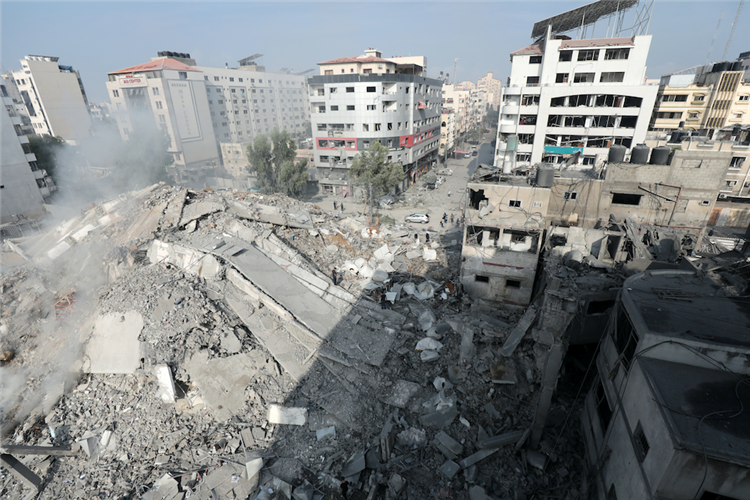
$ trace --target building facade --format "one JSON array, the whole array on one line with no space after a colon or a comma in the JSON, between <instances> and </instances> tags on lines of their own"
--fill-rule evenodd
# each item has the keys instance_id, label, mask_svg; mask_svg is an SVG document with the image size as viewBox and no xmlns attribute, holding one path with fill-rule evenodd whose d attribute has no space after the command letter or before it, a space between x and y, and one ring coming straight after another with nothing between
<instances>
[{"instance_id":1,"label":"building facade","mask_svg":"<svg viewBox=\"0 0 750 500\"><path fill-rule=\"evenodd\" d=\"M476 122L474 103L471 94L471 90L458 88L454 85L444 85L441 93L442 97L442 105L444 110L451 110L454 116L454 133L456 146L474 126Z\"/></svg>"},{"instance_id":2,"label":"building facade","mask_svg":"<svg viewBox=\"0 0 750 500\"><path fill-rule=\"evenodd\" d=\"M493 72L488 72L487 75L479 79L478 82L477 88L485 90L487 103L494 111L498 111L501 100L502 85L502 81L493 77Z\"/></svg>"},{"instance_id":3,"label":"building facade","mask_svg":"<svg viewBox=\"0 0 750 500\"><path fill-rule=\"evenodd\" d=\"M593 499L629 499L657 498L741 499L750 497L750 415L742 410L742 401L750 397L750 387L742 383L750 371L744 360L750 353L746 334L750 326L744 299L725 295L709 276L691 271L650 270L628 278L624 283L597 353L595 364L596 378L586 398L581 420L587 459L594 472Z\"/></svg>"},{"instance_id":4,"label":"building facade","mask_svg":"<svg viewBox=\"0 0 750 500\"><path fill-rule=\"evenodd\" d=\"M655 107L651 122L650 129L657 132L669 132L680 128L688 130L700 130L709 135L719 129L736 125L750 125L750 81L745 81L742 61L717 63L707 66L691 68L662 77Z\"/></svg>"},{"instance_id":5,"label":"building facade","mask_svg":"<svg viewBox=\"0 0 750 500\"><path fill-rule=\"evenodd\" d=\"M107 85L122 137L127 138L137 120L145 119L149 125L166 130L171 140L169 151L174 160L174 172L180 180L197 181L204 177L227 176L244 181L248 181L248 166L246 148L257 136L270 133L274 128L285 130L294 137L300 137L304 134L309 115L305 77L281 72L267 72L263 66L255 64L252 57L239 61L238 67L215 68L197 65L188 53L161 52L151 62L110 73Z\"/></svg>"},{"instance_id":6,"label":"building facade","mask_svg":"<svg viewBox=\"0 0 750 500\"><path fill-rule=\"evenodd\" d=\"M498 136L494 165L511 167L540 163L565 163L575 154L577 164L594 165L613 143L631 147L643 141L646 135L658 87L645 84L646 59L651 41L651 35L617 38L572 40L565 36L553 36L549 30L539 42L511 53L512 68L508 86L503 89L498 125Z\"/></svg>"},{"instance_id":7,"label":"building facade","mask_svg":"<svg viewBox=\"0 0 750 500\"><path fill-rule=\"evenodd\" d=\"M343 196L355 196L348 174L351 163L359 151L368 150L371 144L378 141L389 150L388 160L403 166L404 176L400 189L405 189L436 160L440 138L441 96L442 81L425 77L426 58L418 57L384 59L379 51L369 48L363 56L345 57L320 63L320 75L308 79L314 154L318 183L323 192Z\"/></svg>"},{"instance_id":8,"label":"building facade","mask_svg":"<svg viewBox=\"0 0 750 500\"><path fill-rule=\"evenodd\" d=\"M0 127L2 134L1 140L0 171L0 224L12 223L40 217L45 214L44 203L44 198L55 188L45 171L39 169L36 164L36 157L29 149L29 141L21 126L22 122L21 118L16 111L16 103L8 92L5 78L1 78L0 83L0 94L2 94L3 106ZM46 185L49 179L50 185Z\"/></svg>"},{"instance_id":9,"label":"building facade","mask_svg":"<svg viewBox=\"0 0 750 500\"><path fill-rule=\"evenodd\" d=\"M34 134L58 136L70 143L75 144L91 136L91 122L86 94L79 73L70 66L58 64L59 57L28 55L21 61L22 69L11 73L26 108Z\"/></svg>"}]
</instances>

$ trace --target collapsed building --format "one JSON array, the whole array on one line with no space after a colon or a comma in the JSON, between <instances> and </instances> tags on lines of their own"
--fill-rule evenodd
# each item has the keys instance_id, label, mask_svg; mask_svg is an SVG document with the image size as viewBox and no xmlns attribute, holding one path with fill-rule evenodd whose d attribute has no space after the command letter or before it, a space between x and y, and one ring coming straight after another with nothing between
<instances>
[{"instance_id":1,"label":"collapsed building","mask_svg":"<svg viewBox=\"0 0 750 500\"><path fill-rule=\"evenodd\" d=\"M584 459L579 430L564 424L574 397L551 398L554 385L535 351L547 352L548 337L530 328L534 315L483 307L461 291L456 275L460 257L460 236L449 233L433 242L398 225L368 226L366 217L342 217L287 198L234 191L196 191L161 184L93 204L79 215L49 225L41 232L3 241L1 462L2 494L11 498L291 498L308 500L334 496L345 477L358 498L520 498L580 489L581 473L568 465ZM544 386L544 418L534 416L540 388Z\"/></svg>"}]
</instances>

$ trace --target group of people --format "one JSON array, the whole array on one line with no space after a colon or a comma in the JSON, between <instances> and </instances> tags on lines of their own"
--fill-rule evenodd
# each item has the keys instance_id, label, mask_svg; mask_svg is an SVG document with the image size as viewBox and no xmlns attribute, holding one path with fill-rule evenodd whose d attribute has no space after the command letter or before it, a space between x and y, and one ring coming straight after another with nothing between
<instances>
[{"instance_id":1,"label":"group of people","mask_svg":"<svg viewBox=\"0 0 750 500\"><path fill-rule=\"evenodd\" d=\"M334 210L340 210L342 213L344 210L344 206L343 202L341 202L333 201L333 204Z\"/></svg>"},{"instance_id":2,"label":"group of people","mask_svg":"<svg viewBox=\"0 0 750 500\"><path fill-rule=\"evenodd\" d=\"M450 214L450 218L449 218L447 213L444 213L440 220L440 223L441 227L444 227L444 224L448 224L449 219L451 224L455 223L454 222L454 220L458 226L458 217L454 218L454 214L452 213Z\"/></svg>"}]
</instances>

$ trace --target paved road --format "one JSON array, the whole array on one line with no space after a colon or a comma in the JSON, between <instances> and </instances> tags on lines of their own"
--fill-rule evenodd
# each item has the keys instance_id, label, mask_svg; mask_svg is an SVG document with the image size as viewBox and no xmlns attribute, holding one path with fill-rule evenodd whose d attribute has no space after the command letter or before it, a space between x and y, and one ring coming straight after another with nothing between
<instances>
[{"instance_id":1,"label":"paved road","mask_svg":"<svg viewBox=\"0 0 750 500\"><path fill-rule=\"evenodd\" d=\"M447 165L438 164L435 170L440 170L446 167L454 171L452 176L445 176L446 181L434 190L422 190L422 180L417 183L399 197L407 203L399 203L393 209L379 211L382 216L388 216L399 222L403 222L405 216L412 213L418 212L430 214L430 224L408 224L415 232L427 229L444 234L449 231L460 239L459 235L462 231L454 225L448 224L446 228L440 226L440 218L443 213L459 218L464 209L466 184L479 163L493 164L494 153L491 144L493 136L492 132L484 135L484 141L478 147L478 156L474 157L447 160ZM364 204L353 203L351 199L338 196L324 196L319 194L305 199L318 205L326 210L333 211L333 202L344 203L346 215L363 212ZM457 149L471 149L468 145Z\"/></svg>"}]
</instances>

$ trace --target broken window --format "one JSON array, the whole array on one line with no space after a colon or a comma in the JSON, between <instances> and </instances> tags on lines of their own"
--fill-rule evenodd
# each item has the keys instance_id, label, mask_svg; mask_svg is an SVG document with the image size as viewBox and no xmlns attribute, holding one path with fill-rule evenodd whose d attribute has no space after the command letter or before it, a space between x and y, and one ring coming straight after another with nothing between
<instances>
[{"instance_id":1,"label":"broken window","mask_svg":"<svg viewBox=\"0 0 750 500\"><path fill-rule=\"evenodd\" d=\"M535 115L521 115L519 119L519 125L536 125L537 116Z\"/></svg>"},{"instance_id":2,"label":"broken window","mask_svg":"<svg viewBox=\"0 0 750 500\"><path fill-rule=\"evenodd\" d=\"M521 281L515 280L505 279L505 284L506 288L520 288L521 286Z\"/></svg>"},{"instance_id":3,"label":"broken window","mask_svg":"<svg viewBox=\"0 0 750 500\"><path fill-rule=\"evenodd\" d=\"M572 59L572 51L570 50L564 50L559 52L559 60L560 62L571 61Z\"/></svg>"},{"instance_id":4,"label":"broken window","mask_svg":"<svg viewBox=\"0 0 750 500\"><path fill-rule=\"evenodd\" d=\"M594 81L594 73L587 72L585 73L575 73L574 76L574 83L593 83Z\"/></svg>"},{"instance_id":5,"label":"broken window","mask_svg":"<svg viewBox=\"0 0 750 500\"><path fill-rule=\"evenodd\" d=\"M615 49L606 49L605 54L604 60L624 60L628 59L630 48L617 48Z\"/></svg>"},{"instance_id":6,"label":"broken window","mask_svg":"<svg viewBox=\"0 0 750 500\"><path fill-rule=\"evenodd\" d=\"M597 49L590 50L579 50L577 60L580 61L594 61L598 60L599 50Z\"/></svg>"},{"instance_id":7,"label":"broken window","mask_svg":"<svg viewBox=\"0 0 750 500\"><path fill-rule=\"evenodd\" d=\"M567 73L557 73L555 83L566 83L568 82L569 74Z\"/></svg>"},{"instance_id":8,"label":"broken window","mask_svg":"<svg viewBox=\"0 0 750 500\"><path fill-rule=\"evenodd\" d=\"M477 190L469 189L469 206L476 210L480 210L480 203L483 201L488 202L488 199L485 197L484 190Z\"/></svg>"},{"instance_id":9,"label":"broken window","mask_svg":"<svg viewBox=\"0 0 750 500\"><path fill-rule=\"evenodd\" d=\"M526 86L538 86L539 84L539 77L537 76L528 76L526 80Z\"/></svg>"},{"instance_id":10,"label":"broken window","mask_svg":"<svg viewBox=\"0 0 750 500\"><path fill-rule=\"evenodd\" d=\"M472 246L493 247L497 245L500 235L500 229L490 227L474 226L470 226L467 228L466 245Z\"/></svg>"},{"instance_id":11,"label":"broken window","mask_svg":"<svg viewBox=\"0 0 750 500\"><path fill-rule=\"evenodd\" d=\"M618 193L612 193L612 204L632 205L636 206L640 204L641 197L643 196L638 194Z\"/></svg>"},{"instance_id":12,"label":"broken window","mask_svg":"<svg viewBox=\"0 0 750 500\"><path fill-rule=\"evenodd\" d=\"M622 116L621 119L620 124L620 128L635 128L636 126L638 116Z\"/></svg>"},{"instance_id":13,"label":"broken window","mask_svg":"<svg viewBox=\"0 0 750 500\"><path fill-rule=\"evenodd\" d=\"M578 193L574 191L568 191L564 193L564 199L567 200L575 200L577 199L577 195Z\"/></svg>"},{"instance_id":14,"label":"broken window","mask_svg":"<svg viewBox=\"0 0 750 500\"><path fill-rule=\"evenodd\" d=\"M602 72L600 76L600 82L607 83L620 82L624 82L624 72Z\"/></svg>"},{"instance_id":15,"label":"broken window","mask_svg":"<svg viewBox=\"0 0 750 500\"><path fill-rule=\"evenodd\" d=\"M535 56L531 56L530 55L529 64L541 64L542 62L542 56L540 55L533 55Z\"/></svg>"},{"instance_id":16,"label":"broken window","mask_svg":"<svg viewBox=\"0 0 750 500\"><path fill-rule=\"evenodd\" d=\"M521 206L521 200L509 200L508 205L509 207L516 208L520 208Z\"/></svg>"},{"instance_id":17,"label":"broken window","mask_svg":"<svg viewBox=\"0 0 750 500\"><path fill-rule=\"evenodd\" d=\"M521 105L528 106L535 105L539 105L539 101L540 97L539 95L523 95L521 101Z\"/></svg>"},{"instance_id":18,"label":"broken window","mask_svg":"<svg viewBox=\"0 0 750 500\"><path fill-rule=\"evenodd\" d=\"M615 305L615 300L605 300L603 301L589 301L587 308L587 315L602 314L609 313L610 309Z\"/></svg>"},{"instance_id":19,"label":"broken window","mask_svg":"<svg viewBox=\"0 0 750 500\"><path fill-rule=\"evenodd\" d=\"M479 275L475 275L475 281L478 282L489 283L489 277L487 276Z\"/></svg>"},{"instance_id":20,"label":"broken window","mask_svg":"<svg viewBox=\"0 0 750 500\"><path fill-rule=\"evenodd\" d=\"M640 463L643 463L648 452L650 448L648 442L644 433L640 422L638 422L635 430L633 436L635 447L636 455Z\"/></svg>"},{"instance_id":21,"label":"broken window","mask_svg":"<svg viewBox=\"0 0 750 500\"><path fill-rule=\"evenodd\" d=\"M615 326L614 335L614 341L615 347L620 357L620 359L626 371L629 370L631 362L633 358L638 341L635 331L624 309L620 308Z\"/></svg>"}]
</instances>

